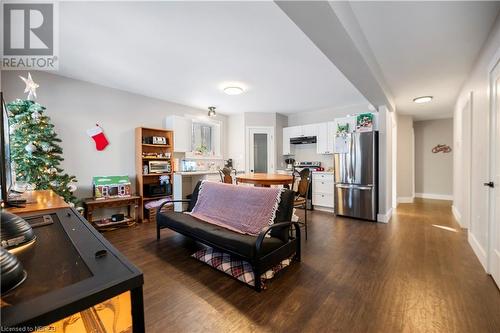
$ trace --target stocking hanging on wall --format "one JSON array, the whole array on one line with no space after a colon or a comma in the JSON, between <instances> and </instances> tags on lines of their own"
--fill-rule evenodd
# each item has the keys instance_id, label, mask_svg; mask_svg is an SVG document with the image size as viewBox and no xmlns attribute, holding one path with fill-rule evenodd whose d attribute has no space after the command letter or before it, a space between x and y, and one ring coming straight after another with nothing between
<instances>
[{"instance_id":1,"label":"stocking hanging on wall","mask_svg":"<svg viewBox=\"0 0 500 333\"><path fill-rule=\"evenodd\" d=\"M102 129L97 123L96 126L92 128L87 130L87 134L95 141L96 148L99 152L100 151L104 150L109 143Z\"/></svg>"}]
</instances>

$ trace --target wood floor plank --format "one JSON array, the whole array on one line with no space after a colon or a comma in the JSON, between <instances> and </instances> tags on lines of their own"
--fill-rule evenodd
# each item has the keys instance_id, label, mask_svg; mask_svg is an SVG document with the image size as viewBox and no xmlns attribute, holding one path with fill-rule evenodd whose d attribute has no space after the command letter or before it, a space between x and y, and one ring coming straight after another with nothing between
<instances>
[{"instance_id":1,"label":"wood floor plank","mask_svg":"<svg viewBox=\"0 0 500 333\"><path fill-rule=\"evenodd\" d=\"M265 291L259 293L190 257L201 245L170 230L162 230L162 239L157 243L155 236L155 226L147 223L136 227L109 232L104 234L116 247L142 270L145 276L144 297L147 332L500 332L500 292L492 280L484 271L467 242L467 233L458 226L452 217L450 202L434 200L419 200L414 204L400 204L389 224L372 223L337 217L316 210L310 214L309 239L303 242L302 262L294 264L278 274Z\"/></svg>"}]
</instances>

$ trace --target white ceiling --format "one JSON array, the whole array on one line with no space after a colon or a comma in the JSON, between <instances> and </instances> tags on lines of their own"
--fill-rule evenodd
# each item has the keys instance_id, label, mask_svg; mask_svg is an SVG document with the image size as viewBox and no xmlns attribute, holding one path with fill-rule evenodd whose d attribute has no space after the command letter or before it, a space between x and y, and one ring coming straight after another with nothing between
<instances>
[{"instance_id":1,"label":"white ceiling","mask_svg":"<svg viewBox=\"0 0 500 333\"><path fill-rule=\"evenodd\" d=\"M448 117L452 115L455 101L462 85L473 66L481 47L484 43L498 13L499 2L448 2L351 2L351 6L394 98L397 112L413 115L416 120ZM417 104L412 102L413 98L425 95L431 95L435 97L431 103Z\"/></svg>"},{"instance_id":2,"label":"white ceiling","mask_svg":"<svg viewBox=\"0 0 500 333\"><path fill-rule=\"evenodd\" d=\"M204 109L214 104L220 113L255 112L273 112L290 113L334 106L338 107L357 104L369 104L366 100L343 75L284 13L272 2L150 2L146 3L86 2L60 2L60 75ZM239 83L248 90L245 94L237 96L227 96L222 91L223 86L233 82Z\"/></svg>"}]
</instances>

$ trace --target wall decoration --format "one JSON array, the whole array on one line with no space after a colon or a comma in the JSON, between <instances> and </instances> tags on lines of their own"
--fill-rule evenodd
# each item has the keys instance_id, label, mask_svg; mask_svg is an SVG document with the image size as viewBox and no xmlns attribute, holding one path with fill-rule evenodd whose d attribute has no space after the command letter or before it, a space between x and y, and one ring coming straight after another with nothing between
<instances>
[{"instance_id":1,"label":"wall decoration","mask_svg":"<svg viewBox=\"0 0 500 333\"><path fill-rule=\"evenodd\" d=\"M452 150L453 149L449 146L445 144L439 144L432 148L432 153L437 153L441 152L446 153L450 153Z\"/></svg>"},{"instance_id":2,"label":"wall decoration","mask_svg":"<svg viewBox=\"0 0 500 333\"><path fill-rule=\"evenodd\" d=\"M100 151L104 150L109 143L109 142L104 134L103 130L97 123L96 126L92 128L87 130L87 134L95 141L96 148L99 152Z\"/></svg>"},{"instance_id":3,"label":"wall decoration","mask_svg":"<svg viewBox=\"0 0 500 333\"><path fill-rule=\"evenodd\" d=\"M344 134L349 133L349 123L337 123L337 134Z\"/></svg>"},{"instance_id":4,"label":"wall decoration","mask_svg":"<svg viewBox=\"0 0 500 333\"><path fill-rule=\"evenodd\" d=\"M371 113L363 113L356 116L356 131L359 132L368 132L373 131L373 125L374 115Z\"/></svg>"},{"instance_id":5,"label":"wall decoration","mask_svg":"<svg viewBox=\"0 0 500 333\"><path fill-rule=\"evenodd\" d=\"M23 77L19 76L26 85L24 92L24 93L28 93L26 100L30 100L33 101L37 98L36 93L36 89L39 88L39 85L33 81L33 80L30 73L28 71L28 78Z\"/></svg>"},{"instance_id":6,"label":"wall decoration","mask_svg":"<svg viewBox=\"0 0 500 333\"><path fill-rule=\"evenodd\" d=\"M334 143L334 153L340 153L344 154L349 152L349 149L351 140L351 136L344 133L342 134L338 134L335 136Z\"/></svg>"}]
</instances>

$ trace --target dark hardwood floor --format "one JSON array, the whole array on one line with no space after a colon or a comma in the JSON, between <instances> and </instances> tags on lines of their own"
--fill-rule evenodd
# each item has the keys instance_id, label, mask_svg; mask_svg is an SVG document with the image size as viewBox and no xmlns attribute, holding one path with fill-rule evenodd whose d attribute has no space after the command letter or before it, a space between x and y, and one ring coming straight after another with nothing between
<instances>
[{"instance_id":1,"label":"dark hardwood floor","mask_svg":"<svg viewBox=\"0 0 500 333\"><path fill-rule=\"evenodd\" d=\"M309 226L309 240L303 242L302 262L293 264L268 284L268 289L258 293L241 283L189 257L200 245L170 230L162 230L162 239L158 243L155 238L155 225L147 223L133 228L112 231L104 235L145 273L145 315L147 332L389 332L500 332L500 292L490 277L486 275L467 242L467 235L452 219L450 203L444 201L420 200L414 204L401 204L389 224L371 223L335 217L327 213L312 212Z\"/></svg>"}]
</instances>

